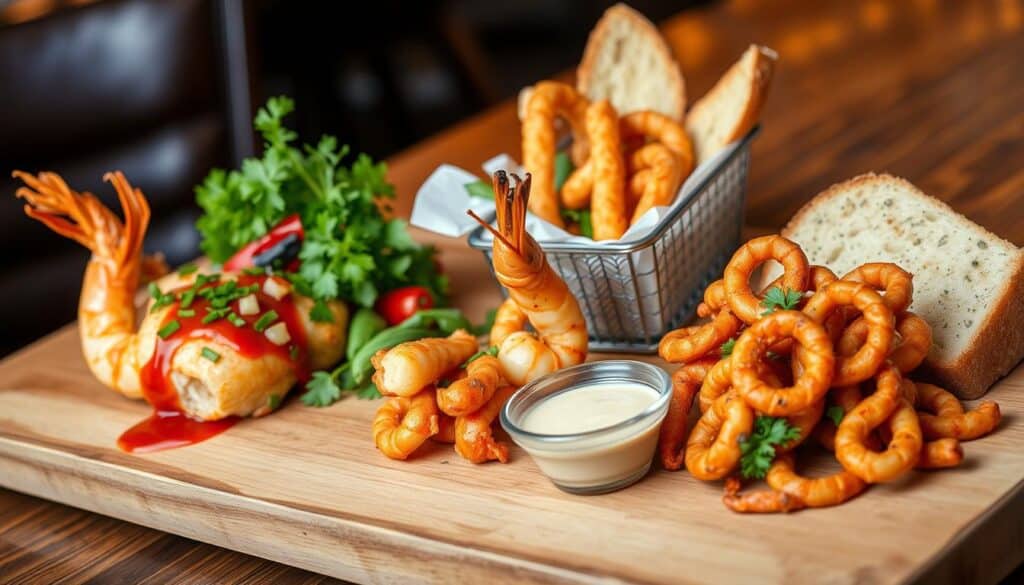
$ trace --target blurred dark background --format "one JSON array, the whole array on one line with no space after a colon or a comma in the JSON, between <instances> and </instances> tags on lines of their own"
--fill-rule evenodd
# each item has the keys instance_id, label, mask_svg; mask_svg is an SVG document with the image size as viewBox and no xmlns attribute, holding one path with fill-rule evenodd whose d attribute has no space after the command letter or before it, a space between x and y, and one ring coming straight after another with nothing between
<instances>
[{"instance_id":1,"label":"blurred dark background","mask_svg":"<svg viewBox=\"0 0 1024 585\"><path fill-rule=\"evenodd\" d=\"M213 166L233 166L257 149L251 127L253 112L270 96L286 94L296 99L297 111L289 121L303 140L312 141L325 132L376 158L385 158L497 102L515 95L522 86L570 69L579 61L588 32L611 1L527 0L512 2L433 1L407 2L387 0L359 3L265 0L0 0L0 239L5 249L0 281L1 356L74 319L81 276L88 252L23 216L10 170L57 171L76 190L93 192L117 209L112 188L101 181L104 171L120 169L148 195L154 213L146 248L164 253L173 266L198 255L193 189ZM657 22L699 1L637 0L630 4Z\"/></svg>"}]
</instances>

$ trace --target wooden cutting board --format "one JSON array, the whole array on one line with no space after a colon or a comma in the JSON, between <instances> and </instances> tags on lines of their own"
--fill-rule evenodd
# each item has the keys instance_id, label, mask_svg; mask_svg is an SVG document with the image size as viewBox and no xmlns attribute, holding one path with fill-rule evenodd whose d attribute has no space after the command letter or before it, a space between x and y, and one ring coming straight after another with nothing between
<instances>
[{"instance_id":1,"label":"wooden cutting board","mask_svg":"<svg viewBox=\"0 0 1024 585\"><path fill-rule=\"evenodd\" d=\"M965 444L966 463L958 469L930 473L914 472L895 484L876 486L845 506L780 516L739 516L720 504L721 484L698 482L686 472L655 471L630 489L602 496L570 496L555 489L522 451L514 447L510 463L475 466L464 461L448 446L434 445L407 463L388 460L374 450L369 423L378 403L347 399L327 409L307 408L294 399L269 418L244 421L219 437L191 447L140 456L121 453L114 444L119 434L150 412L145 405L125 399L95 383L80 355L76 328L70 326L0 362L0 486L319 572L359 582L459 581L464 583L625 581L655 583L792 583L995 582L1024 559L1024 448L1024 367L1020 367L988 394L1004 409L1004 423L993 436ZM497 299L494 287L483 283L478 257L449 247L445 262L463 296L455 300L478 314Z\"/></svg>"}]
</instances>

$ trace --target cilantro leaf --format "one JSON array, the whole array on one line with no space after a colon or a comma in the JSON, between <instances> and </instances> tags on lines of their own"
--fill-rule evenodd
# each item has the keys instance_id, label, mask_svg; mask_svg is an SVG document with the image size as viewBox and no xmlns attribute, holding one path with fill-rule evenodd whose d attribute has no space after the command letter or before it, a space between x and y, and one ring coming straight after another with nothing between
<instances>
[{"instance_id":1,"label":"cilantro leaf","mask_svg":"<svg viewBox=\"0 0 1024 585\"><path fill-rule=\"evenodd\" d=\"M760 304L765 308L761 316L773 313L776 309L791 310L796 309L798 304L803 297L802 293L788 289L784 290L778 287L772 287L766 293Z\"/></svg>"},{"instance_id":2,"label":"cilantro leaf","mask_svg":"<svg viewBox=\"0 0 1024 585\"><path fill-rule=\"evenodd\" d=\"M845 416L845 412L842 406L836 405L832 405L827 408L825 415L827 417L831 420L836 427L838 427Z\"/></svg>"},{"instance_id":3,"label":"cilantro leaf","mask_svg":"<svg viewBox=\"0 0 1024 585\"><path fill-rule=\"evenodd\" d=\"M720 346L720 353L722 358L727 357L731 355L733 351L736 342L736 338L730 338Z\"/></svg>"},{"instance_id":4,"label":"cilantro leaf","mask_svg":"<svg viewBox=\"0 0 1024 585\"><path fill-rule=\"evenodd\" d=\"M561 217L569 223L578 224L581 236L593 238L592 212L588 209L575 210L569 209L562 209L560 212Z\"/></svg>"},{"instance_id":5,"label":"cilantro leaf","mask_svg":"<svg viewBox=\"0 0 1024 585\"><path fill-rule=\"evenodd\" d=\"M740 439L739 444L741 451L740 469L742 477L759 479L764 477L771 465L776 453L776 448L797 439L800 435L799 429L790 425L786 419L766 416L759 416L755 421L754 429L751 435Z\"/></svg>"},{"instance_id":6,"label":"cilantro leaf","mask_svg":"<svg viewBox=\"0 0 1024 585\"><path fill-rule=\"evenodd\" d=\"M331 373L324 371L317 371L312 373L312 377L306 385L306 392L301 396L301 400L306 406L321 407L325 407L331 405L341 397L341 390L336 383Z\"/></svg>"}]
</instances>

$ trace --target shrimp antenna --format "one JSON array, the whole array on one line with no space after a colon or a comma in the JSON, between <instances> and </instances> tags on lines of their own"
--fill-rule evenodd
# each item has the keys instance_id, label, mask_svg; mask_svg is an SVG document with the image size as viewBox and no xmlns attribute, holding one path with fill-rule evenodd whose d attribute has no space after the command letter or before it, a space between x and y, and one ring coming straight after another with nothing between
<instances>
[{"instance_id":1,"label":"shrimp antenna","mask_svg":"<svg viewBox=\"0 0 1024 585\"><path fill-rule=\"evenodd\" d=\"M515 248L510 241L505 238L501 233L487 222L481 218L474 212L471 210L467 210L467 214L490 232L493 236L501 241L510 248Z\"/></svg>"},{"instance_id":2,"label":"shrimp antenna","mask_svg":"<svg viewBox=\"0 0 1024 585\"><path fill-rule=\"evenodd\" d=\"M516 206L514 210L514 216L519 224L516 231L514 233L517 239L517 251L521 253L523 246L523 239L526 232L526 214L532 181L531 173L526 173L524 179L518 182L517 189Z\"/></svg>"}]
</instances>

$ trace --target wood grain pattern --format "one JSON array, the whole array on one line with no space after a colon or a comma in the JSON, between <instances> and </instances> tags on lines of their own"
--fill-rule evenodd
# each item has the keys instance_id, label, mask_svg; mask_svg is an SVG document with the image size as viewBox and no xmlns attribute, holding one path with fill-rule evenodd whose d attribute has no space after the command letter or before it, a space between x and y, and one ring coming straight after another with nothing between
<instances>
[{"instance_id":1,"label":"wood grain pattern","mask_svg":"<svg viewBox=\"0 0 1024 585\"><path fill-rule=\"evenodd\" d=\"M1024 126L1020 55L1024 53L1024 9L1019 1L900 1L830 2L733 0L673 17L664 27L685 68L690 95L701 95L749 41L761 42L779 49L782 58L760 138L754 143L747 220L758 230L776 229L804 202L829 184L872 169L899 173L1015 244L1024 244L1024 167ZM864 542L878 553L880 562L808 576L814 581L885 582L907 577L924 582L995 582L1022 559L1020 487L1008 488L1022 469L1010 451L1020 445L1018 390L1006 389L1007 426L994 437L965 446L970 464L962 470L917 476L907 484L882 488L841 509L785 518L738 520L720 510L715 489L689 483L684 474L658 474L624 494L561 504L561 496L533 474L511 472L533 464L519 457L510 467L452 471L462 462L435 452L415 464L427 476L422 487L440 506L433 517L464 506L481 517L449 528L468 542L467 549L485 555L484 541L513 537L516 522L487 521L525 493L541 496L545 516L556 523L532 528L542 535L611 498L615 542L632 540L636 525L667 513L678 523L672 542L640 533L633 545L651 548L614 574L634 581L649 577L643 567L650 556L705 555L751 529L783 530L751 551L730 553L729 582L808 578L801 550L759 574L754 568L774 557L795 521L835 523L835 514L881 516L879 523L855 522L827 549L840 552ZM147 511L168 510L178 515L190 499L141 496L127 479L111 477L111 468L126 456L109 450L120 426L144 411L85 381L73 334L65 331L0 365L0 432L5 436L1 451L46 437L37 447L40 457L73 453L73 464L32 471L5 454L0 470L0 483L124 518L114 510L125 499ZM0 580L31 582L78 581L111 582L317 582L319 576L0 489ZM362 501L351 521L380 516L393 523L381 529L383 539L421 512L391 511L390 496L401 493L408 469L378 459L365 435L367 413L348 403L328 416L291 404L257 433L266 449L244 466L248 482L215 482L206 489L250 504L252 487L270 479L292 486L304 480L266 462L284 451L304 449L310 437L291 428L285 417L314 427L325 475L336 466L339 476L355 484L368 469L386 475L386 486L374 501ZM400 193L399 210L408 212L415 189L441 161L473 169L496 152L518 153L518 125L511 102L476 117L391 159L391 176ZM478 276L484 265L477 254L461 247L445 253L461 303L496 290ZM927 570L914 573L916 539L885 547L874 539L906 524L948 542ZM166 473L169 489L194 481L198 473L184 453L174 464L139 457L143 479ZM301 557L310 524L280 534L265 556L318 569ZM960 520L976 500L994 499L1000 488L1011 490L1000 512L975 521L990 537L978 538ZM108 420L79 426L50 421L35 409L61 403L65 419L93 401ZM331 547L362 562L387 562L379 542L331 542ZM421 567L421 578L439 577L453 558L443 551L402 558ZM202 527L222 531L236 526L238 509L216 507L201 514ZM565 558L580 575L592 575L608 544ZM86 491L83 483L96 470L117 489L117 499ZM904 513L900 506L921 496L921 490L942 492L927 500L929 512ZM718 540L694 542L693 530L710 526L733 532ZM233 549L250 547L244 531L222 542ZM705 577L703 559L674 576ZM439 487L446 475L469 483L455 492ZM695 507L708 509L694 524L677 520ZM329 526L334 540L352 538L336 521ZM345 490L345 482L318 477L317 484ZM160 527L189 535L185 516L178 524ZM512 581L532 573L502 570L498 575ZM347 577L366 581L370 574L351 570ZM222 456L214 462L224 470L234 463ZM11 419L32 411L28 425ZM351 446L340 446L350 433L359 440ZM27 365L15 375L7 366L13 363ZM812 562L822 562L823 551L812 551ZM316 515L322 500L302 512ZM146 516L125 519L152 525ZM278 493L268 500L290 501ZM349 469L350 457L362 464Z\"/></svg>"}]
</instances>

